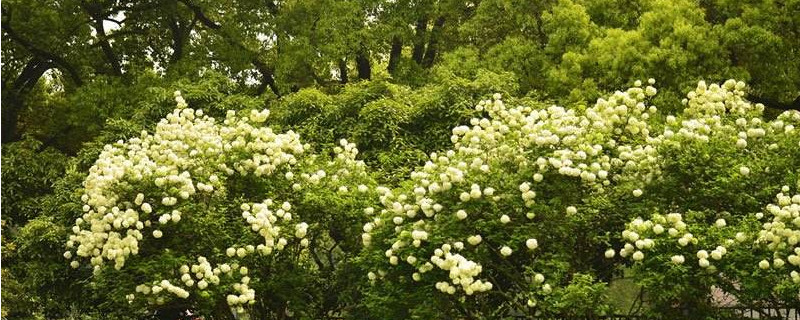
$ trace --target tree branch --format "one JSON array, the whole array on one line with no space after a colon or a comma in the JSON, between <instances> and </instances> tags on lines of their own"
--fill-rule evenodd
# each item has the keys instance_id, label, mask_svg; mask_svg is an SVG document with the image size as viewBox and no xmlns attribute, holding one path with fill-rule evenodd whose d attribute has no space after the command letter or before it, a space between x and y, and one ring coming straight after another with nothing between
<instances>
[{"instance_id":1,"label":"tree branch","mask_svg":"<svg viewBox=\"0 0 800 320\"><path fill-rule=\"evenodd\" d=\"M189 8L194 14L197 19L205 26L210 29L214 30L218 30L222 28L222 26L216 23L207 17L199 6L196 5L187 0L178 0Z\"/></svg>"},{"instance_id":2,"label":"tree branch","mask_svg":"<svg viewBox=\"0 0 800 320\"><path fill-rule=\"evenodd\" d=\"M113 74L118 76L122 75L122 69L121 64L109 42L108 37L104 29L103 21L107 18L103 14L99 3L88 3L82 0L81 5L82 9L92 18L92 23L96 33L100 46L107 61L111 66Z\"/></svg>"},{"instance_id":3,"label":"tree branch","mask_svg":"<svg viewBox=\"0 0 800 320\"><path fill-rule=\"evenodd\" d=\"M120 26L122 26L122 25L126 19L119 20L107 17L105 18L103 18L103 20L108 21L110 21L115 23Z\"/></svg>"},{"instance_id":4,"label":"tree branch","mask_svg":"<svg viewBox=\"0 0 800 320\"><path fill-rule=\"evenodd\" d=\"M28 62L14 82L12 90L14 94L21 96L31 89L38 81L43 74L45 72L53 66L49 61L45 61L35 56Z\"/></svg>"},{"instance_id":5,"label":"tree branch","mask_svg":"<svg viewBox=\"0 0 800 320\"><path fill-rule=\"evenodd\" d=\"M28 61L28 62L14 81L11 90L7 90L5 81L2 84L3 88L2 115L2 143L17 141L20 138L17 131L18 125L19 114L23 107L23 101L22 97L33 88L44 73L52 67L51 63L35 56Z\"/></svg>"},{"instance_id":6,"label":"tree branch","mask_svg":"<svg viewBox=\"0 0 800 320\"><path fill-rule=\"evenodd\" d=\"M326 270L327 268L323 263L319 256L315 242L316 241L311 241L311 243L309 247L312 258L317 265L320 270Z\"/></svg>"},{"instance_id":7,"label":"tree branch","mask_svg":"<svg viewBox=\"0 0 800 320\"><path fill-rule=\"evenodd\" d=\"M279 98L281 95L279 89L275 83L274 74L274 69L258 58L258 52L255 52L249 49L242 43L234 40L232 36L225 32L221 25L215 22L206 16L200 7L192 3L188 0L178 0L188 7L195 15L198 21L206 27L217 32L219 34L230 44L240 50L247 53L252 57L251 62L262 76L261 79L261 84L257 89L257 93L259 94L263 93L268 86Z\"/></svg>"},{"instance_id":8,"label":"tree branch","mask_svg":"<svg viewBox=\"0 0 800 320\"><path fill-rule=\"evenodd\" d=\"M46 61L50 61L67 74L68 74L74 84L78 86L82 85L82 81L79 73L76 68L69 63L63 58L40 48L36 47L34 44L20 36L10 25L11 13L3 7L5 16L2 20L2 29L12 41L18 44L30 52L34 56Z\"/></svg>"},{"instance_id":9,"label":"tree branch","mask_svg":"<svg viewBox=\"0 0 800 320\"><path fill-rule=\"evenodd\" d=\"M760 103L770 108L781 110L800 110L800 96L797 97L793 102L789 103L783 103L779 101L770 98L758 96L750 94L746 98L750 101L756 103Z\"/></svg>"},{"instance_id":10,"label":"tree branch","mask_svg":"<svg viewBox=\"0 0 800 320\"><path fill-rule=\"evenodd\" d=\"M339 241L333 240L335 241L333 246L330 248L328 250L327 254L331 269L332 268L334 268L335 262L333 255L333 252L336 247L340 244Z\"/></svg>"},{"instance_id":11,"label":"tree branch","mask_svg":"<svg viewBox=\"0 0 800 320\"><path fill-rule=\"evenodd\" d=\"M114 39L126 36L133 35L147 35L147 32L143 30L138 30L124 29L126 30L122 30L116 31L106 36L108 40L109 39Z\"/></svg>"}]
</instances>

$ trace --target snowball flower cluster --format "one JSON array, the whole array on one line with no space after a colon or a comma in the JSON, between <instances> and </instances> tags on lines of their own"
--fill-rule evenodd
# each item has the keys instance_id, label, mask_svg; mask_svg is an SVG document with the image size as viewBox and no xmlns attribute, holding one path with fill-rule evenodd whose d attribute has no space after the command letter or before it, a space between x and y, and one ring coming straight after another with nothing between
<instances>
[{"instance_id":1,"label":"snowball flower cluster","mask_svg":"<svg viewBox=\"0 0 800 320\"><path fill-rule=\"evenodd\" d=\"M687 94L687 98L683 101L686 107L681 118L668 115L663 133L649 140L649 144L680 151L691 143L707 143L712 140L729 143L739 149L745 149L773 141L778 141L796 135L795 124L800 123L800 112L792 110L783 113L773 122L761 121L761 115L765 107L760 104L753 104L745 99L745 83L729 80L720 85L716 84L709 85L701 80L695 89ZM687 230L687 226L680 214L670 214L663 216L656 214L650 220L634 219L621 234L626 242L619 255L637 261L647 259L647 252L662 244L668 248L688 248L698 244L698 239ZM773 217L773 221L765 223L757 240L775 252L772 262L765 260L758 265L765 270L773 265L784 265L784 259L791 259L800 265L800 249L793 251L800 235L795 233L791 226L796 224L800 226L796 205L792 206L792 198L782 193L778 195L778 204L767 205L767 214ZM715 271L715 261L723 260L728 251L726 247L738 243L744 243L751 237L743 232L738 232L733 237L724 239L711 251L699 250L690 255L674 254L670 259L673 264L683 264L689 256L697 257L697 265L711 272ZM748 164L743 163L732 170L743 179L752 175L753 171ZM728 228L728 222L720 217L713 223L713 227L723 229ZM642 195L641 189L635 189L632 194L637 197ZM779 146L772 142L767 147L772 151ZM766 214L758 213L756 217L763 218ZM784 192L788 192L788 187L784 187Z\"/></svg>"},{"instance_id":2,"label":"snowball flower cluster","mask_svg":"<svg viewBox=\"0 0 800 320\"><path fill-rule=\"evenodd\" d=\"M699 239L688 231L688 225L683 220L683 215L676 213L671 213L666 215L654 214L648 221L638 218L629 223L621 235L626 242L620 252L620 256L636 261L646 261L648 251L654 251L654 255L659 258L665 255L673 265L683 265L686 261L686 257L683 252L692 252L691 246L699 244ZM711 262L721 260L728 252L726 245L717 245L711 252L701 249L693 252L697 259L697 265L702 268L706 268L710 273L718 269ZM721 228L726 226L723 219L718 219L714 227ZM734 243L734 239L725 239L724 243L729 245ZM610 258L614 256L606 255Z\"/></svg>"},{"instance_id":3,"label":"snowball flower cluster","mask_svg":"<svg viewBox=\"0 0 800 320\"><path fill-rule=\"evenodd\" d=\"M644 89L639 86L615 93L583 111L555 106L536 108L528 106L507 106L499 94L481 102L474 108L486 117L471 119L469 124L452 128L452 150L430 154L430 160L410 174L410 185L396 190L379 189L381 206L376 220L365 226L362 238L365 244L385 243L392 247L382 249L390 270L395 270L404 257L415 256L414 264L424 267L413 275L422 273L427 262L450 271L452 259L464 259L485 267L495 258L478 252L478 245L492 237L491 251L499 257L511 257L521 249L534 250L540 246L533 236L520 243L497 237L497 235L535 224L536 212L530 209L537 205L537 189L549 179L574 179L600 193L614 181L650 181L659 176L660 170L656 145L662 139L648 121L658 110L646 103L657 91L650 82ZM471 287L464 287L462 279L455 283L438 279L436 289L449 293L461 290L469 294L481 291ZM465 231L477 226L492 226L491 235L448 231L447 224L466 226ZM464 241L469 245L457 253L436 255L445 244ZM579 203L567 203L559 211L568 215L580 215ZM485 210L493 207L530 208L522 212L516 210L497 212ZM429 240L422 241L412 236L415 230L427 230ZM481 275L469 274L472 279ZM375 241L377 235L385 238Z\"/></svg>"},{"instance_id":4,"label":"snowball flower cluster","mask_svg":"<svg viewBox=\"0 0 800 320\"><path fill-rule=\"evenodd\" d=\"M482 272L482 266L470 260L459 254L451 252L449 244L441 248L436 250L430 260L436 267L449 272L450 282L438 282L436 288L443 292L450 294L454 294L456 289L453 285L458 285L467 295L471 295L476 292L486 291L492 289L492 283L484 280L474 279Z\"/></svg>"},{"instance_id":5,"label":"snowball flower cluster","mask_svg":"<svg viewBox=\"0 0 800 320\"><path fill-rule=\"evenodd\" d=\"M789 186L784 186L781 193L776 195L775 203L766 206L766 217L772 219L762 224L762 228L758 233L756 241L768 250L773 253L771 259L773 263L766 259L759 262L759 268L764 269L768 269L771 267L782 268L787 260L792 268L789 269L791 279L796 283L800 283L800 242L800 194L791 195Z\"/></svg>"},{"instance_id":6,"label":"snowball flower cluster","mask_svg":"<svg viewBox=\"0 0 800 320\"><path fill-rule=\"evenodd\" d=\"M98 270L107 261L112 261L118 269L124 266L126 258L139 252L139 241L144 239L144 230L156 224L167 226L171 223L179 223L182 218L181 205L199 192L209 194L224 187L223 181L235 173L261 175L273 172L279 167L294 165L308 147L301 144L296 133L275 134L270 128L259 126L265 117L237 117L235 111L229 111L223 125L218 124L215 119L198 110L188 108L179 93L175 93L179 107L158 123L154 135L143 131L139 137L106 146L84 182L85 193L82 197L84 214L77 219L67 248L75 247L76 256L89 258L92 265ZM159 190L148 194L142 192L119 192L127 189L120 186L146 186L151 183ZM166 234L159 228L149 233L157 240ZM260 115L269 113L261 110Z\"/></svg>"},{"instance_id":7,"label":"snowball flower cluster","mask_svg":"<svg viewBox=\"0 0 800 320\"><path fill-rule=\"evenodd\" d=\"M175 237L176 225L205 212L193 212L197 201L227 196L227 181L245 176L267 183L276 180L287 181L293 192L309 188L349 190L345 184L355 181L367 181L364 162L355 160L358 151L354 144L342 139L330 160L309 154L310 145L301 143L295 132L277 133L262 123L269 117L269 110L229 111L221 122L199 110L190 109L180 94L176 91L175 98L178 107L159 122L152 134L144 131L138 137L106 145L84 181L83 215L75 220L64 257L71 260L70 267L81 267L80 259L88 259L96 273L107 263L113 262L115 268L122 269L130 256L139 254L141 245L149 243L180 241L180 234ZM264 238L263 243L235 245L223 250L229 259L240 259L257 252L263 255L282 250L291 241L296 241L303 247L309 246L310 224L298 220L290 202L267 199L259 203L241 203L241 223ZM172 293L171 297L188 298L190 288L201 290L220 283L222 274L229 274L238 268L242 280L231 287L238 293L227 296L228 304L238 309L254 301L255 291L248 286L247 267L225 263L213 267L205 257L198 257L197 264L181 266L179 279L165 279L138 286L135 293L127 296L132 301L137 294L149 295L151 303L164 303L168 296L159 293ZM364 194L371 188L361 182L355 189Z\"/></svg>"}]
</instances>

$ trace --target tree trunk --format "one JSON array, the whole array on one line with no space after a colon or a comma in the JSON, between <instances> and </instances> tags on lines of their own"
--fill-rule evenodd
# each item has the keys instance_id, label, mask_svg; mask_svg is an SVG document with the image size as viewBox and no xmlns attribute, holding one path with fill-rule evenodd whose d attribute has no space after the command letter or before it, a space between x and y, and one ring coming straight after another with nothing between
<instances>
[{"instance_id":1,"label":"tree trunk","mask_svg":"<svg viewBox=\"0 0 800 320\"><path fill-rule=\"evenodd\" d=\"M371 80L371 68L368 50L362 45L360 50L356 57L357 68L358 72L358 78L362 80Z\"/></svg>"},{"instance_id":2,"label":"tree trunk","mask_svg":"<svg viewBox=\"0 0 800 320\"><path fill-rule=\"evenodd\" d=\"M441 30L444 25L445 21L445 17L441 16L435 21L431 34L429 42L423 58L422 63L423 68L431 68L435 59L437 54L438 46L439 39L441 35Z\"/></svg>"},{"instance_id":3,"label":"tree trunk","mask_svg":"<svg viewBox=\"0 0 800 320\"><path fill-rule=\"evenodd\" d=\"M417 64L422 65L422 60L424 56L428 20L427 16L423 16L417 21L415 29L416 31L414 42L414 45L412 53L412 58Z\"/></svg>"},{"instance_id":4,"label":"tree trunk","mask_svg":"<svg viewBox=\"0 0 800 320\"><path fill-rule=\"evenodd\" d=\"M340 84L344 84L348 83L348 70L347 63L346 59L340 59L338 63L339 70L340 76Z\"/></svg>"},{"instance_id":5,"label":"tree trunk","mask_svg":"<svg viewBox=\"0 0 800 320\"><path fill-rule=\"evenodd\" d=\"M19 137L17 133L17 123L19 115L19 112L22 108L21 98L6 89L5 83L3 83L2 90L2 107L0 111L2 111L2 126L0 135L2 136L2 144L13 142L19 140Z\"/></svg>"},{"instance_id":6,"label":"tree trunk","mask_svg":"<svg viewBox=\"0 0 800 320\"><path fill-rule=\"evenodd\" d=\"M393 76L396 70L397 65L402 54L402 41L399 36L393 36L392 41L390 55L388 63L387 70Z\"/></svg>"},{"instance_id":7,"label":"tree trunk","mask_svg":"<svg viewBox=\"0 0 800 320\"><path fill-rule=\"evenodd\" d=\"M183 51L184 43L183 38L177 35L177 31L173 31L173 47L172 45L173 52L170 58L170 63L173 64L179 61L183 56Z\"/></svg>"},{"instance_id":8,"label":"tree trunk","mask_svg":"<svg viewBox=\"0 0 800 320\"><path fill-rule=\"evenodd\" d=\"M261 83L258 88L257 93L259 95L265 92L267 88L271 88L270 89L277 97L281 96L280 92L275 82L273 69L269 67L264 63L257 58L253 58L251 62L252 62L261 75Z\"/></svg>"},{"instance_id":9,"label":"tree trunk","mask_svg":"<svg viewBox=\"0 0 800 320\"><path fill-rule=\"evenodd\" d=\"M191 31L193 30L198 18L195 16L191 22L181 24L179 20L172 16L169 16L169 27L172 38L172 46L173 52L170 58L170 63L173 64L183 58L186 41ZM177 9L175 14L177 17Z\"/></svg>"},{"instance_id":10,"label":"tree trunk","mask_svg":"<svg viewBox=\"0 0 800 320\"><path fill-rule=\"evenodd\" d=\"M540 49L544 49L546 47L548 39L546 34L544 31L543 27L544 21L543 23L542 17L543 11L536 14L534 16L536 23L536 30L539 40Z\"/></svg>"},{"instance_id":11,"label":"tree trunk","mask_svg":"<svg viewBox=\"0 0 800 320\"><path fill-rule=\"evenodd\" d=\"M44 73L52 67L53 65L49 62L34 56L26 65L12 84L12 88L7 88L5 82L2 83L2 108L0 108L2 112L2 133L2 144L19 140L19 134L17 131L19 114L23 107L23 100L25 95L33 88Z\"/></svg>"}]
</instances>

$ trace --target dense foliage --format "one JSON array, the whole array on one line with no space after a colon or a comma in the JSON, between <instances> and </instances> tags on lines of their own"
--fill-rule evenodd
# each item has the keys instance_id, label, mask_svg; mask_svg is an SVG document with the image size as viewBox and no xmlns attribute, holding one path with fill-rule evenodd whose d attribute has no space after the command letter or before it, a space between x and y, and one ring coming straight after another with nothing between
<instances>
[{"instance_id":1,"label":"dense foliage","mask_svg":"<svg viewBox=\"0 0 800 320\"><path fill-rule=\"evenodd\" d=\"M720 297L744 307L800 306L800 127L800 27L800 1L585 0L265 1L165 0L143 1L12 1L2 3L2 317L10 319L176 319L196 312L210 319L320 319L337 316L356 319L457 318L494 319L517 315L593 316L632 311L666 318L719 316ZM632 278L638 298L620 301L619 282Z\"/></svg>"}]
</instances>

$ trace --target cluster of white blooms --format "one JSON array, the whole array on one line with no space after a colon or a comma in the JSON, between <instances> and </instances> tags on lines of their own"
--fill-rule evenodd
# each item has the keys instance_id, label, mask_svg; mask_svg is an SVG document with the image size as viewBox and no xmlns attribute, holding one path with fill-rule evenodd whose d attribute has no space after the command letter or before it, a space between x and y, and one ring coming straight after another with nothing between
<instances>
[{"instance_id":1,"label":"cluster of white blooms","mask_svg":"<svg viewBox=\"0 0 800 320\"><path fill-rule=\"evenodd\" d=\"M644 101L657 91L649 85L646 89L635 87L623 92L618 91L606 99L599 99L596 104L582 113L575 110L554 106L539 110L528 107L507 108L499 98L494 101L482 101L476 109L488 111L489 118L471 120L472 128L464 126L454 128L452 139L458 154L468 156L470 168L488 172L494 159L507 159L514 162L522 169L534 169L533 182L541 182L550 171L564 176L578 177L589 185L610 185L611 173L618 171L641 172L640 179L651 180L656 172L655 149L644 144L651 142L653 130L647 120L658 110L653 106L647 106ZM518 188L526 204L533 204L536 194L527 181ZM633 144L623 141L640 141L645 143Z\"/></svg>"},{"instance_id":2,"label":"cluster of white blooms","mask_svg":"<svg viewBox=\"0 0 800 320\"><path fill-rule=\"evenodd\" d=\"M794 126L800 123L800 112L793 110L784 112L774 120L769 122L762 120L763 105L751 103L744 98L746 86L743 82L729 80L721 85L699 82L695 90L689 92L683 102L687 105L681 117L667 116L664 132L655 139L660 145L680 149L684 152L692 152L691 142L705 143L715 139L744 150L765 147L769 150L777 150L780 143L796 141L800 145L799 133ZM800 196L788 197L789 186L784 186L776 204L767 205L766 212L773 217L772 221L763 224L763 229L759 232L757 241L773 252L773 256L758 263L759 269L782 268L787 261L796 266L800 266L800 247L795 246L800 238L800 230L792 229L800 226ZM698 239L686 230L686 225L678 214L670 214L666 216L655 215L649 220L637 219L628 224L621 236L626 242L619 255L638 261L645 259L648 251L657 246L679 248L698 243ZM716 271L715 262L723 259L729 247L736 244L747 244L754 236L745 232L737 232L733 237L717 239L720 245L711 250L697 250L695 254L687 255L676 252L669 260L675 264L683 264L689 256L695 256L699 266L711 272ZM734 168L740 177L750 177L754 171L746 162ZM728 222L724 219L717 219L712 226L716 228L727 228ZM792 271L792 279L800 284L800 273ZM614 256L614 251L610 249L605 255L610 258ZM677 241L676 247L663 242ZM764 218L764 213L757 213L756 218ZM638 189L633 192L637 197L642 194Z\"/></svg>"},{"instance_id":3,"label":"cluster of white blooms","mask_svg":"<svg viewBox=\"0 0 800 320\"><path fill-rule=\"evenodd\" d=\"M786 271L794 283L800 283L800 194L789 194L790 186L783 186L774 203L766 206L766 211L754 214L759 219L767 219L755 235L749 233L754 231L746 227L731 237L722 237L715 240L723 245L718 245L712 250L699 249L692 255L684 255L692 250L681 248L691 244L697 245L698 239L685 231L687 227L680 215L675 213L664 216L656 214L649 220L637 219L628 224L626 229L622 233L622 237L626 242L619 255L628 257L634 261L641 261L645 259L648 251L657 251L653 254L658 257L670 256L669 261L676 265L685 264L687 257L696 256L697 265L710 273L715 273L718 269L715 264L723 263L729 248L740 245L740 250L755 251L753 245L766 249L771 255L760 260L755 267L765 270L773 269ZM725 219L717 219L709 228L729 228ZM611 259L614 255L614 251L609 249L605 256ZM673 241L677 242L677 246L669 243Z\"/></svg>"},{"instance_id":4,"label":"cluster of white blooms","mask_svg":"<svg viewBox=\"0 0 800 320\"><path fill-rule=\"evenodd\" d=\"M781 193L776 196L776 203L767 205L766 208L767 217L771 217L770 221L763 223L762 228L759 232L757 238L757 242L767 248L774 255L769 259L761 260L758 266L762 269L768 269L771 267L781 270L787 261L793 267L790 273L792 280L796 283L800 283L800 242L800 194L791 195L789 186L784 186ZM765 217L762 213L758 217Z\"/></svg>"},{"instance_id":5,"label":"cluster of white blooms","mask_svg":"<svg viewBox=\"0 0 800 320\"><path fill-rule=\"evenodd\" d=\"M142 284L136 287L136 292L146 296L149 295L156 296L155 302L159 304L164 304L165 300L163 296L159 296L159 294L164 293L169 293L184 299L189 297L189 292L181 287L174 285L167 280L163 280L161 281L155 282L151 285ZM130 294L126 296L129 302L135 300L135 294Z\"/></svg>"},{"instance_id":6,"label":"cluster of white blooms","mask_svg":"<svg viewBox=\"0 0 800 320\"><path fill-rule=\"evenodd\" d=\"M235 173L261 175L271 173L281 166L293 165L308 147L301 144L296 133L275 134L269 127L260 126L268 111L253 111L254 116L237 117L235 112L229 111L223 125L218 124L215 119L203 114L202 110L194 110L186 107L181 96L175 93L179 107L158 123L154 135L143 131L140 137L106 146L84 182L85 193L82 197L85 213L77 220L67 246L74 249L79 257L88 257L97 270L107 261L113 261L118 269L123 266L127 257L138 253L139 243L144 237L142 230L152 227L156 222L161 225L180 222L182 215L181 209L175 209L198 192L211 193L224 187L223 181ZM153 230L153 238L162 238L163 230ZM148 195L134 188L157 189Z\"/></svg>"},{"instance_id":7,"label":"cluster of white blooms","mask_svg":"<svg viewBox=\"0 0 800 320\"><path fill-rule=\"evenodd\" d=\"M237 283L232 286L234 290L239 293L238 295L234 294L229 294L226 298L227 302L231 307L235 306L238 313L242 313L245 311L244 306L249 304L251 305L255 303L255 290L248 287L249 277L245 276L242 279L241 283ZM242 266L243 270L246 270L246 268Z\"/></svg>"},{"instance_id":8,"label":"cluster of white blooms","mask_svg":"<svg viewBox=\"0 0 800 320\"><path fill-rule=\"evenodd\" d=\"M424 166L411 173L409 184L397 190L379 189L381 207L376 219L364 226L364 245L371 245L376 234L390 237L379 242L394 245L385 253L391 266L408 256L425 257L442 243L460 241L475 244L504 232L476 235L476 229L495 221L510 231L524 225L531 226L536 215L533 209L540 199L536 192L543 181L556 183L573 179L599 194L613 185L625 186L635 198L642 197L648 185L663 176L663 151L693 152L693 144L704 145L713 139L726 141L742 149L754 143L771 143L770 148L778 147L772 140L776 135L795 134L794 123L800 123L800 112L788 111L770 123L759 119L765 106L745 100L745 83L729 80L721 85L701 82L687 95L685 112L677 116L658 114L657 108L647 103L657 92L651 79L644 85L640 80L629 90L616 92L585 110L554 106L539 108L525 106L507 107L499 94L478 104L476 110L486 113L487 117L471 119L470 125L452 128L452 150L432 154ZM655 237L667 238L683 248L699 242L688 230L680 214L671 214L653 221L635 220L623 236L628 242L619 255L638 261L645 259L645 253L656 245ZM698 250L698 265L713 271L712 261L723 259L729 246L736 239L728 239L708 252ZM509 257L527 252L520 247L536 248L539 242L511 243L501 239L492 239L499 257ZM571 216L580 214L579 203L560 202L564 208L552 208ZM425 230L433 241L427 246L420 247L423 240L411 236L411 230ZM478 264L493 263L493 257L467 259L473 253L463 249L458 255ZM742 176L751 176L757 171L743 162L736 170ZM436 288L448 292L456 288L441 280ZM672 263L681 264L687 259L682 254L671 258ZM720 219L715 225L723 229L728 223ZM617 253L610 249L605 255L612 258ZM473 228L453 228L449 225L473 226ZM504 208L515 208L506 212L492 208ZM415 259L420 266L428 261ZM507 186L512 180L514 188Z\"/></svg>"},{"instance_id":9,"label":"cluster of white blooms","mask_svg":"<svg viewBox=\"0 0 800 320\"><path fill-rule=\"evenodd\" d=\"M498 93L490 100L481 101L475 109L486 112L487 117L471 119L470 126L459 126L452 129L453 150L433 154L423 167L411 173L413 185L397 190L379 188L381 209L375 220L364 225L362 239L365 245L371 245L377 228L390 228L392 248L385 251L390 266L409 256L420 257L431 256L430 262L416 257L417 266L425 266L427 262L451 274L450 281L438 281L436 288L448 294L462 289L467 294L492 289L486 280L474 281L483 269L479 262L467 258L470 253L464 250L457 254L449 254L440 243L419 247L432 231L447 232L433 226L453 219L467 225L473 225L481 220L492 219L509 228L531 223L536 214L531 210L504 212L476 211L478 207L495 204L520 203L520 208L532 208L537 202L537 183L558 177L575 178L595 190L601 191L614 180L649 181L658 176L657 149L650 144L657 139L648 121L657 111L655 107L646 105L645 101L657 92L650 84L643 89L641 85L622 92L617 92L606 99L599 99L595 105L584 112L556 106L539 109L526 106L507 107ZM501 243L494 249L502 258L539 248L538 240L531 238L521 243ZM450 239L444 244L466 242L475 248L487 235L474 234L437 234L437 239ZM463 264L476 267L469 272L457 271L456 275L468 275L466 287L463 278L453 277L453 268ZM500 185L503 181L486 180L486 176L507 177L518 183L512 188ZM579 211L575 205L565 205L561 210L569 215L577 215ZM519 176L520 172L530 173L530 176ZM424 230L425 238L419 237Z\"/></svg>"},{"instance_id":10,"label":"cluster of white blooms","mask_svg":"<svg viewBox=\"0 0 800 320\"><path fill-rule=\"evenodd\" d=\"M226 300L231 307L236 307L238 312L244 312L243 306L255 303L255 290L249 288L250 278L246 267L235 264L222 264L212 268L211 265L205 257L199 257L196 264L190 266L186 265L181 266L179 270L181 274L180 279L187 288L193 287L195 284L198 290L206 290L210 284L219 285L221 275L233 276L237 273L241 280L231 286L239 294L231 294L227 295ZM159 296L160 293L165 292L171 293L180 298L188 298L190 294L186 289L173 285L168 280L154 281L152 285L142 284L136 287L136 292L148 297L158 304L163 304L165 300L164 296ZM130 294L127 299L131 301L135 299L135 294Z\"/></svg>"},{"instance_id":11,"label":"cluster of white blooms","mask_svg":"<svg viewBox=\"0 0 800 320\"><path fill-rule=\"evenodd\" d=\"M279 235L282 228L279 222L288 222L292 220L291 205L289 202L284 202L274 211L269 208L273 205L273 199L266 199L262 203L250 204L242 204L241 208L243 211L242 216L251 227L253 231L257 232L263 237L265 242L255 247L248 245L242 248L231 247L226 250L226 254L230 257L238 256L240 259L251 253L257 251L262 254L267 255L271 254L274 250L282 251L288 243L287 239ZM302 222L295 225L295 238L300 239L302 246L307 246L308 240L304 239L307 233L308 227L308 223Z\"/></svg>"},{"instance_id":12,"label":"cluster of white blooms","mask_svg":"<svg viewBox=\"0 0 800 320\"><path fill-rule=\"evenodd\" d=\"M448 243L435 250L433 255L430 260L436 267L449 272L450 282L438 282L435 287L443 292L450 294L454 294L457 288L452 285L460 285L466 294L470 295L476 292L481 292L489 290L493 287L491 282L480 280L475 280L475 277L482 271L482 267L473 261L468 260L460 254L451 252L451 247ZM456 246L463 248L463 244Z\"/></svg>"},{"instance_id":13,"label":"cluster of white blooms","mask_svg":"<svg viewBox=\"0 0 800 320\"><path fill-rule=\"evenodd\" d=\"M221 274L229 274L231 271L231 266L226 264L213 268L205 257L199 257L196 264L190 266L186 265L181 266L179 270L181 275L180 280L184 284L186 288L190 288L196 285L199 290L205 290L210 284L219 285ZM186 289L177 285L173 285L169 280L163 280L159 281L153 281L151 285L146 284L142 284L136 287L136 293L148 296L157 304L163 304L165 300L164 296L159 294L163 292L172 294L180 298L188 298L190 294ZM130 294L127 299L131 301L135 299L135 294ZM243 278L243 283L247 283L250 280Z\"/></svg>"},{"instance_id":14,"label":"cluster of white blooms","mask_svg":"<svg viewBox=\"0 0 800 320\"><path fill-rule=\"evenodd\" d=\"M677 265L683 264L686 260L686 256L680 253L691 252L690 246L697 246L700 240L688 231L688 225L684 222L682 214L677 213L671 213L666 215L654 214L648 221L638 218L627 224L626 229L620 234L625 242L623 248L619 250L620 256L637 262L645 259L648 251L657 251L656 255L663 255L665 249L668 255L673 254L668 260ZM711 273L717 269L710 262L716 260L721 260L727 252L727 247L735 243L733 239L725 239L725 245L717 245L710 253L706 250L702 249L696 251L697 262L700 267L707 268ZM614 258L614 251L610 249L606 253L606 258ZM719 221L725 221L719 218L716 227L725 227ZM744 242L743 238L738 242ZM663 250L657 250L659 246ZM677 252L670 251L677 249Z\"/></svg>"},{"instance_id":15,"label":"cluster of white blooms","mask_svg":"<svg viewBox=\"0 0 800 320\"><path fill-rule=\"evenodd\" d=\"M765 107L761 103L753 104L745 99L745 93L746 85L740 81L728 80L721 85L715 84L708 85L701 80L695 90L688 93L684 101L686 107L683 113L684 119L680 122L674 117L667 117L668 127L663 135L669 139L673 135L704 142L709 141L711 136L717 135L724 137L740 149L744 149L753 143L770 141L769 137L792 135L796 135L795 125L800 123L800 111L790 110L783 113L776 119L770 122L763 121L761 117ZM746 176L750 174L751 168L743 164L739 169L741 175ZM771 151L779 146L771 142L768 147ZM681 141L673 139L672 144L676 144Z\"/></svg>"},{"instance_id":16,"label":"cluster of white blooms","mask_svg":"<svg viewBox=\"0 0 800 320\"><path fill-rule=\"evenodd\" d=\"M222 123L198 110L191 110L177 91L175 97L178 107L158 123L153 134L143 131L139 137L105 146L84 182L83 215L76 220L64 256L73 268L81 267L78 258L88 258L97 273L108 262L114 262L115 268L120 269L131 255L137 255L144 241L162 241L170 235L171 225L179 223L192 215L193 200L227 196L226 182L238 175L288 180L294 191L308 187L330 189L346 192L348 183L361 182L354 189L363 194L371 189L362 182L368 181L364 163L355 159L358 151L355 145L343 139L334 151L335 157L328 160L309 153L310 145L301 143L295 132L277 133L262 124L270 114L268 110L242 112L228 111ZM265 255L284 249L292 233L302 247L308 246L309 224L302 222L290 224L293 219L292 206L289 202L274 204L271 198L259 203L245 203L241 205L242 217L251 228L264 238L264 244L233 246L224 251L228 256L242 258L257 251ZM201 291L211 284L219 284L219 273L229 273L232 265L224 264L214 268L201 256L196 265L181 267L181 281L187 288L196 285ZM163 290L185 299L189 292L165 279L152 285L137 286L137 293L157 294ZM254 291L248 287L249 278L245 277L233 287L240 294L234 298L228 297L231 307L253 302ZM241 267L242 276L246 274L246 267ZM163 296L153 301L163 301Z\"/></svg>"}]
</instances>

